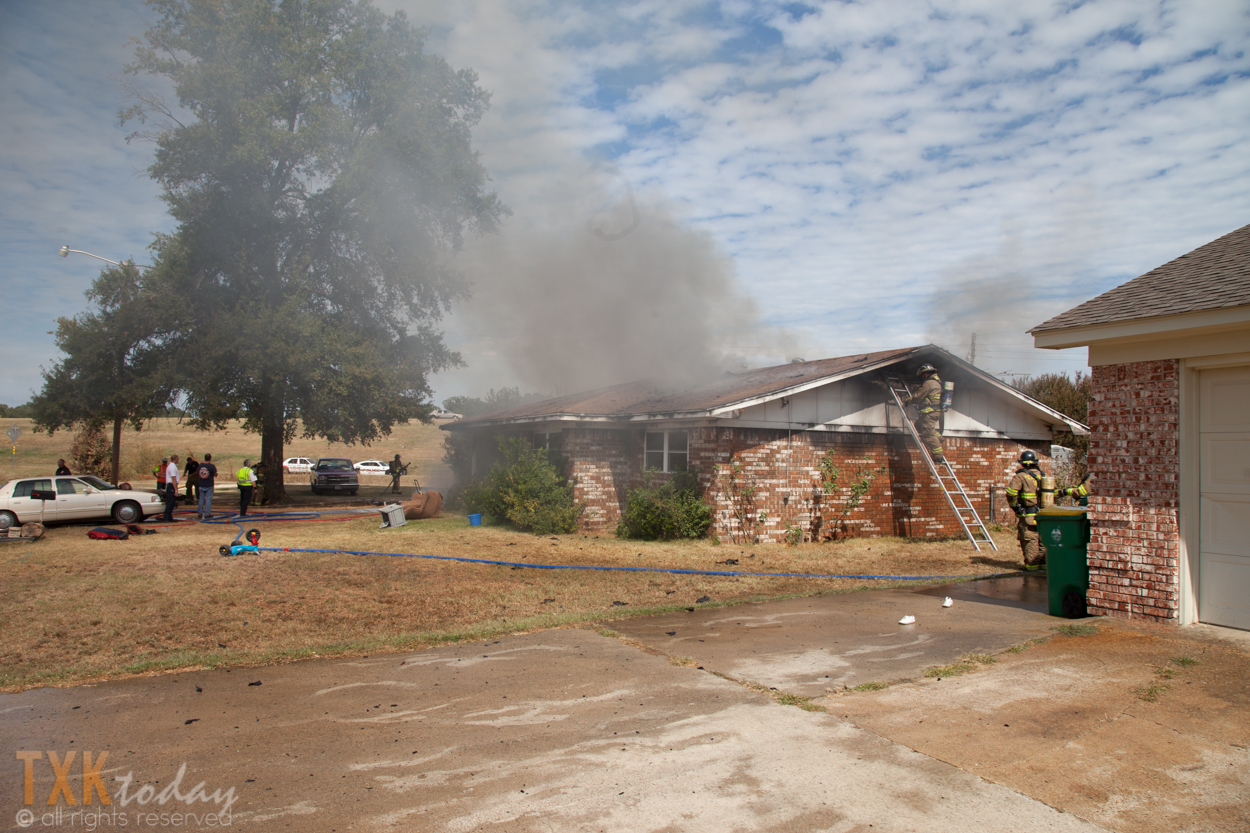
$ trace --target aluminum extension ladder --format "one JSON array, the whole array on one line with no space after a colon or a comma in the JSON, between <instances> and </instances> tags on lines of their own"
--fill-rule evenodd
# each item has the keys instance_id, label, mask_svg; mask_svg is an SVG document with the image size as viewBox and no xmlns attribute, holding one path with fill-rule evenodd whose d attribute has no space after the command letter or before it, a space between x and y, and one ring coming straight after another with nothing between
<instances>
[{"instance_id":1,"label":"aluminum extension ladder","mask_svg":"<svg viewBox=\"0 0 1250 833\"><path fill-rule=\"evenodd\" d=\"M896 374L886 374L886 381L892 396L902 415L905 428L921 451L922 456L938 483L965 532L977 551L981 552L981 545L986 544L996 552L998 549L957 477L948 460L934 461L922 442L914 425L906 414L905 400L911 396L911 392L905 381Z\"/></svg>"}]
</instances>

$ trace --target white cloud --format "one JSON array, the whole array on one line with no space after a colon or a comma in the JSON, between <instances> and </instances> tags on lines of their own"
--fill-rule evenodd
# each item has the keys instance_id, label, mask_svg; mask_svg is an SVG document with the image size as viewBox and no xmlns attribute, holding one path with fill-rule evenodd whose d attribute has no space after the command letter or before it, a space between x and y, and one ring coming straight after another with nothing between
<instances>
[{"instance_id":1,"label":"white cloud","mask_svg":"<svg viewBox=\"0 0 1250 833\"><path fill-rule=\"evenodd\" d=\"M639 192L651 193L732 261L736 280L767 322L792 328L819 355L916 343L934 335L962 350L973 327L1002 344L986 365L991 370L1075 368L1082 359L1034 353L1025 329L1068 307L1250 221L1250 10L1239 0L1040 2L1023 6L998 0L809 2L816 12L797 17L778 2L557 2L553 0L386 0L378 5L432 27L431 47L457 66L473 66L494 102L474 138L503 198L516 211L513 226L561 227L582 192L574 186L605 151ZM138 254L150 231L167 225L151 184L130 174L145 165L145 148L126 147L108 117L119 102L102 92L101 80L121 67L124 33L137 32L134 0L93 3L70 37L51 23L69 4L58 0L49 14L4 11L5 52L6 111L19 114L0 130L7 161L0 182L23 205L0 208L9 262L52 287L35 306L59 315L76 311L63 262L46 263L46 248L80 241L123 256ZM447 326L472 367L435 380L440 394L475 393L520 381L506 342L483 330L471 307L458 311ZM992 297L995 303L962 309L960 291ZM25 398L10 382L0 401ZM95 47L89 29L110 43Z\"/></svg>"}]
</instances>

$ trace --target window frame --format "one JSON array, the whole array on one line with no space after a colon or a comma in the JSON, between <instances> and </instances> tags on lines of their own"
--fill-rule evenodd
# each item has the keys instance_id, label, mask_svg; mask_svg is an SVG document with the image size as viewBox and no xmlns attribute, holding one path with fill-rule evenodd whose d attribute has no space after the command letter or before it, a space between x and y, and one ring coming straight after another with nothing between
<instances>
[{"instance_id":1,"label":"window frame","mask_svg":"<svg viewBox=\"0 0 1250 833\"><path fill-rule=\"evenodd\" d=\"M645 431L643 446L643 470L648 471L658 471L664 473L670 473L689 470L690 462L690 432L684 428L675 430L653 431ZM671 450L670 435L681 434L685 439L685 449L681 451ZM649 441L652 436L663 436L662 449L649 449ZM648 464L648 455L660 454L663 463L662 467L657 468ZM673 458L679 454L684 460L684 465L680 468L675 468L672 464Z\"/></svg>"}]
</instances>

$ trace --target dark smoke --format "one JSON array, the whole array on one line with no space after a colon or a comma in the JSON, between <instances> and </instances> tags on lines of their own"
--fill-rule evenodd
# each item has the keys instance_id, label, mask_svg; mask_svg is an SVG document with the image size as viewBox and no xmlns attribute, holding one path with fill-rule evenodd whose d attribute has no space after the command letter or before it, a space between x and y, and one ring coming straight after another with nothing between
<instances>
[{"instance_id":1,"label":"dark smoke","mask_svg":"<svg viewBox=\"0 0 1250 833\"><path fill-rule=\"evenodd\" d=\"M659 200L638 197L611 166L596 165L543 217L512 218L501 234L477 241L460 264L473 284L473 299L460 313L474 331L501 337L509 364L523 388L551 392L571 392L644 378L669 387L690 386L732 368L782 362L795 351L786 335L763 324L755 302L740 289L731 263L708 235L685 225Z\"/></svg>"}]
</instances>

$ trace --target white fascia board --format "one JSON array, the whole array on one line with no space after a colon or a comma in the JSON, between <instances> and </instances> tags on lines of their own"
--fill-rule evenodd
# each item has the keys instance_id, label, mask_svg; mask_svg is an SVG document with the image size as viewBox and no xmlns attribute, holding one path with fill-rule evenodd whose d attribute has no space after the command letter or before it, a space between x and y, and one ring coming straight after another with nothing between
<instances>
[{"instance_id":1,"label":"white fascia board","mask_svg":"<svg viewBox=\"0 0 1250 833\"><path fill-rule=\"evenodd\" d=\"M867 372L899 363L904 357L896 357L890 360L867 364L846 372L834 374L768 393L722 406L707 413L712 416L723 416L734 410L740 410L769 402L781 398L795 395L842 380L862 375Z\"/></svg>"},{"instance_id":2,"label":"white fascia board","mask_svg":"<svg viewBox=\"0 0 1250 833\"><path fill-rule=\"evenodd\" d=\"M599 415L559 413L481 421L470 424L459 423L453 427L465 430L486 427L498 427L512 425L525 425L546 422L567 422L571 421L580 422L609 423L619 421L611 417ZM446 430L451 430L453 425L442 426Z\"/></svg>"},{"instance_id":3,"label":"white fascia board","mask_svg":"<svg viewBox=\"0 0 1250 833\"><path fill-rule=\"evenodd\" d=\"M1250 304L1233 307L1163 316L1118 321L1099 324L1029 332L1034 336L1035 347L1043 349L1062 349L1073 347L1088 346L1095 342L1147 339L1151 337L1173 337L1182 335L1187 331L1210 330L1214 329L1233 330L1250 325Z\"/></svg>"}]
</instances>

